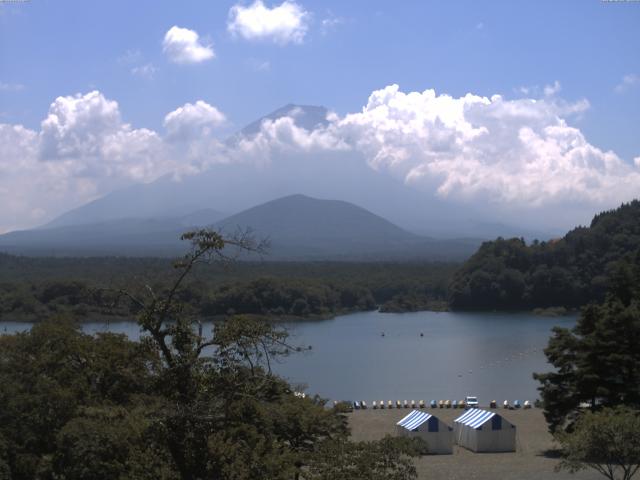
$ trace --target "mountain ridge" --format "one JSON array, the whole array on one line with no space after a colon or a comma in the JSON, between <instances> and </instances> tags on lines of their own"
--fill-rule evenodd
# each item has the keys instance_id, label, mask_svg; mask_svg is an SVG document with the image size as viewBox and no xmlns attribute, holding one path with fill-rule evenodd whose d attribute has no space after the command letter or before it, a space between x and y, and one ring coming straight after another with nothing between
<instances>
[{"instance_id":1,"label":"mountain ridge","mask_svg":"<svg viewBox=\"0 0 640 480\"><path fill-rule=\"evenodd\" d=\"M187 222L191 216L168 219L124 219L80 225L71 225L11 233L0 236L0 250L15 254L82 256L109 255L142 256L171 256L183 253L186 246L178 240L187 227L196 228L211 226L229 234L239 229L251 229L257 238L270 238L271 246L267 259L280 260L372 260L411 259L415 258L448 260L467 258L481 241L463 240L438 241L406 231L379 215L346 201L318 199L297 193L266 202L222 219L204 216L199 218L212 221Z\"/></svg>"}]
</instances>

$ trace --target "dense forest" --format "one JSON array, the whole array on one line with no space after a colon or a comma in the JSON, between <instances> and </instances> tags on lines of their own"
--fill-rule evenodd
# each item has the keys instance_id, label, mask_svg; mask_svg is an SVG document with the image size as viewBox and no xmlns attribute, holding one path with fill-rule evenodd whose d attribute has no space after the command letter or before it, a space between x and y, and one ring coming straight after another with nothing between
<instances>
[{"instance_id":1,"label":"dense forest","mask_svg":"<svg viewBox=\"0 0 640 480\"><path fill-rule=\"evenodd\" d=\"M640 245L640 201L636 200L614 210L602 212L594 217L589 227L578 227L566 234L563 238L546 242L534 242L528 246L523 239L498 239L484 244L455 274L449 291L450 307L456 309L510 309L514 310L553 307L577 308L590 302L601 302L604 298L612 274L623 257L636 251Z\"/></svg>"},{"instance_id":2,"label":"dense forest","mask_svg":"<svg viewBox=\"0 0 640 480\"><path fill-rule=\"evenodd\" d=\"M231 265L203 265L186 283L181 293L181 299L196 314L209 317L231 314L256 314L283 317L328 317L343 313L380 308L384 311L409 311L446 307L447 287L458 264L446 263L423 263L269 262L238 262ZM39 321L53 314L64 314L80 319L93 319L104 316L129 318L137 313L135 306L119 297L118 291L144 288L148 285L159 291L176 275L175 270L166 259L102 257L96 258L35 258L0 255L0 318L5 320Z\"/></svg>"}]
</instances>

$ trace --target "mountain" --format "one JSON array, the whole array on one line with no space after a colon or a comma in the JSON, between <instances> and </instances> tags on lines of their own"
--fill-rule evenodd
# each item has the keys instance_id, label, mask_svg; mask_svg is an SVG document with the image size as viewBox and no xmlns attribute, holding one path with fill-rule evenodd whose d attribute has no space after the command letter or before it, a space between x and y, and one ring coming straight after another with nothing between
<instances>
[{"instance_id":1,"label":"mountain","mask_svg":"<svg viewBox=\"0 0 640 480\"><path fill-rule=\"evenodd\" d=\"M217 212L206 211L172 219L133 219L111 220L92 224L70 225L10 233L0 236L0 250L10 253L49 255L115 255L138 256L171 256L183 253L185 246L177 238L190 227L212 225L228 234L249 228L258 239L269 238L270 246L266 260L405 260L418 258L436 260L465 259L478 245L480 241L466 240L440 241L417 235L404 230L385 219L349 202L334 200L320 200L297 194L264 203L213 223Z\"/></svg>"},{"instance_id":2,"label":"mountain","mask_svg":"<svg viewBox=\"0 0 640 480\"><path fill-rule=\"evenodd\" d=\"M401 247L418 243L422 240L419 236L405 231L381 217L350 203L336 200L320 200L298 194L277 199L249 209L225 219L216 225L223 231L232 232L238 229L250 228L258 238L264 237L270 240L270 257L335 257L356 255L361 258L368 255L378 254L384 256L392 255Z\"/></svg>"},{"instance_id":3,"label":"mountain","mask_svg":"<svg viewBox=\"0 0 640 480\"><path fill-rule=\"evenodd\" d=\"M211 209L194 211L184 216L157 219L135 218L128 218L84 224L66 225L22 231L11 232L0 236L0 250L8 253L34 255L71 256L111 255L126 256L173 256L184 248L178 239L181 233L193 228L213 225L225 215Z\"/></svg>"},{"instance_id":4,"label":"mountain","mask_svg":"<svg viewBox=\"0 0 640 480\"><path fill-rule=\"evenodd\" d=\"M601 302L615 275L627 275L620 272L619 267L635 255L640 261L640 201L635 200L614 210L603 212L595 216L588 227L578 227L567 233L564 237L547 242L535 242L528 245L520 239L500 239L484 243L480 248L456 273L450 289L452 307L459 309L490 309L517 310L535 308L558 307L576 308L591 302Z\"/></svg>"},{"instance_id":5,"label":"mountain","mask_svg":"<svg viewBox=\"0 0 640 480\"><path fill-rule=\"evenodd\" d=\"M114 191L100 198L66 213L40 228L47 228L98 223L129 218L150 219L176 218L201 209L212 208L220 212L236 213L280 197L300 193L311 197L340 199L373 211L402 228L423 235L443 239L461 237L482 238L487 239L502 235L545 239L554 236L544 232L529 232L524 229L500 223L500 212L496 212L494 218L488 218L488 212L479 210L472 204L459 204L407 185L403 178L393 176L370 167L363 155L348 149L330 152L312 149L304 154L287 148L275 148L235 162L224 162L210 166L208 170L176 179L173 175L167 175L147 184L138 184ZM256 135L265 120L276 120L284 116L291 117L298 127L309 129L326 123L327 111L324 107L288 104L251 123L227 140L227 144L231 146L242 138L250 139Z\"/></svg>"},{"instance_id":6,"label":"mountain","mask_svg":"<svg viewBox=\"0 0 640 480\"><path fill-rule=\"evenodd\" d=\"M246 137L249 137L259 133L263 122L266 120L275 120L287 116L293 118L297 126L311 131L320 126L325 126L328 124L327 119L328 110L324 107L320 106L302 105L288 104L251 123L242 129L239 134Z\"/></svg>"}]
</instances>

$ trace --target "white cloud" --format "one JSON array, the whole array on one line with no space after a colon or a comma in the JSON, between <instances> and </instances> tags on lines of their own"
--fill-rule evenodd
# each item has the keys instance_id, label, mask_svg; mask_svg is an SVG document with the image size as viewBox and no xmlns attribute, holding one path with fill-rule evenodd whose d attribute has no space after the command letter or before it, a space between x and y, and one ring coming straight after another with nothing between
<instances>
[{"instance_id":1,"label":"white cloud","mask_svg":"<svg viewBox=\"0 0 640 480\"><path fill-rule=\"evenodd\" d=\"M438 95L433 91L403 93L395 85L373 92L363 112L348 115L337 123L338 130L355 148L364 152L372 168L388 171L409 184L433 190L440 196L458 199L482 199L494 203L536 207L568 201L581 201L597 204L632 199L640 189L640 175L611 151L603 151L588 143L580 130L570 126L562 116L584 110L589 103L581 102L573 104L531 99L507 100L498 95L488 98L470 94L457 98L446 95Z\"/></svg>"},{"instance_id":2,"label":"white cloud","mask_svg":"<svg viewBox=\"0 0 640 480\"><path fill-rule=\"evenodd\" d=\"M235 5L230 9L227 27L231 34L249 40L266 40L283 45L289 43L302 43L307 32L310 15L302 6L293 1L286 0L281 4L270 8L265 5L262 0L257 0L249 6Z\"/></svg>"},{"instance_id":3,"label":"white cloud","mask_svg":"<svg viewBox=\"0 0 640 480\"><path fill-rule=\"evenodd\" d=\"M41 123L39 131L31 130L19 125L0 124L0 202L3 206L0 216L0 231L31 226L132 182L148 182L168 173L180 174L198 171L209 162L219 161L219 154L205 150L198 151L199 158L193 159L195 141L183 146L171 136L192 130L193 135L207 133L210 127L220 124L225 118L218 110L201 101L184 106L167 115L166 123L169 134L164 138L159 134L146 128L134 128L122 120L118 104L97 91L84 94L59 97L50 105L48 115Z\"/></svg>"},{"instance_id":4,"label":"white cloud","mask_svg":"<svg viewBox=\"0 0 640 480\"><path fill-rule=\"evenodd\" d=\"M151 79L155 76L157 69L151 62L146 64L142 65L131 68L131 73L132 75L140 78Z\"/></svg>"},{"instance_id":5,"label":"white cloud","mask_svg":"<svg viewBox=\"0 0 640 480\"><path fill-rule=\"evenodd\" d=\"M118 103L97 92L56 98L37 132L18 125L0 124L0 229L31 226L131 182L147 182L167 173L182 175L203 171L221 162L260 166L262 184L279 185L288 182L298 185L294 170L307 176L314 185L351 184L361 190L369 187L360 183L363 170L378 178L375 189L384 195L384 185L396 185L424 196L425 206L435 194L443 201L494 211L520 212L518 216L543 213L551 217L569 205L589 213L635 198L640 190L640 156L627 163L613 152L594 147L570 121L589 107L586 100L570 103L556 97L506 99L499 95L488 97L471 94L455 97L430 90L404 93L396 84L372 92L363 110L343 116L331 114L325 119L315 110L291 109L284 117L264 120L256 133L248 137L236 137L233 142L220 142L216 129L226 123L225 114L202 100L183 105L164 116L164 132L134 127L123 121ZM271 166L281 176L277 182L268 177ZM277 163L287 157L286 167Z\"/></svg>"},{"instance_id":6,"label":"white cloud","mask_svg":"<svg viewBox=\"0 0 640 480\"><path fill-rule=\"evenodd\" d=\"M226 119L225 115L216 108L199 99L195 104L188 103L167 114L164 120L164 126L167 131L169 138L184 141L195 138L210 136L215 128L225 123Z\"/></svg>"},{"instance_id":7,"label":"white cloud","mask_svg":"<svg viewBox=\"0 0 640 480\"><path fill-rule=\"evenodd\" d=\"M203 45L200 41L198 33L190 29L173 26L166 33L163 42L163 51L173 63L200 63L215 57L214 51L211 45Z\"/></svg>"},{"instance_id":8,"label":"white cloud","mask_svg":"<svg viewBox=\"0 0 640 480\"><path fill-rule=\"evenodd\" d=\"M24 90L24 85L19 83L7 83L0 81L0 91L2 91L15 92Z\"/></svg>"},{"instance_id":9,"label":"white cloud","mask_svg":"<svg viewBox=\"0 0 640 480\"><path fill-rule=\"evenodd\" d=\"M545 96L552 96L556 94L561 90L561 86L559 81L556 80L552 85L546 85L543 90Z\"/></svg>"},{"instance_id":10,"label":"white cloud","mask_svg":"<svg viewBox=\"0 0 640 480\"><path fill-rule=\"evenodd\" d=\"M620 83L614 87L614 91L617 93L623 93L628 90L636 86L640 85L640 75L634 74L628 74L624 75Z\"/></svg>"}]
</instances>

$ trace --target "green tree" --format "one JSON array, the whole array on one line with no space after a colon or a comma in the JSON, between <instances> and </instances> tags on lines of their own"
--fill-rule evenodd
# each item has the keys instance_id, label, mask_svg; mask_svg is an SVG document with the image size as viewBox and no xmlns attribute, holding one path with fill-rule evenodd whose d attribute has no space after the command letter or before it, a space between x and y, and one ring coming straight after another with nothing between
<instances>
[{"instance_id":1,"label":"green tree","mask_svg":"<svg viewBox=\"0 0 640 480\"><path fill-rule=\"evenodd\" d=\"M335 440L323 442L317 455L306 477L310 480L335 480L339 479L360 480L409 480L417 478L417 473L411 458L427 453L427 444L422 440L387 436L378 442L349 442L342 440Z\"/></svg>"},{"instance_id":2,"label":"green tree","mask_svg":"<svg viewBox=\"0 0 640 480\"><path fill-rule=\"evenodd\" d=\"M594 469L610 480L629 480L640 470L640 411L622 407L618 407L614 409L604 409L598 412L586 412L576 422L573 430L569 433L561 433L556 436L562 448L563 459L557 469L565 469L573 473L586 468Z\"/></svg>"},{"instance_id":3,"label":"green tree","mask_svg":"<svg viewBox=\"0 0 640 480\"><path fill-rule=\"evenodd\" d=\"M389 440L366 444L350 444L346 419L340 409L327 409L323 398L295 396L290 385L271 371L273 359L298 350L288 343L287 331L253 316L231 315L206 333L196 311L187 302L194 296L185 280L198 264L210 261L233 261L233 248L258 251L261 247L245 236L225 238L215 232L204 230L183 235L193 249L175 265L174 277L164 288L159 282L143 286L139 291L108 292L128 301L138 312L138 321L143 333L140 342L132 342L122 335L82 333L74 322L57 317L34 326L30 332L0 336L0 479L72 480L86 478L193 480L212 478L240 480L263 479L303 479L330 468L334 460L327 452L339 444L350 453L343 465L358 464L358 470L371 472L370 478L412 479L414 469L410 459L418 451ZM318 302L332 303L337 295L321 288L310 296L309 307L319 309ZM339 478L348 478L349 468Z\"/></svg>"},{"instance_id":4,"label":"green tree","mask_svg":"<svg viewBox=\"0 0 640 480\"><path fill-rule=\"evenodd\" d=\"M600 408L621 405L640 407L640 298L640 285L637 280L640 274L640 252L632 259L627 258L618 265L611 289L604 303L585 307L575 327L571 330L556 327L545 353L549 361L556 369L551 372L534 374L534 378L541 382L540 390L546 417L552 432L569 427L578 416L581 404L586 404L594 411Z\"/></svg>"}]
</instances>

